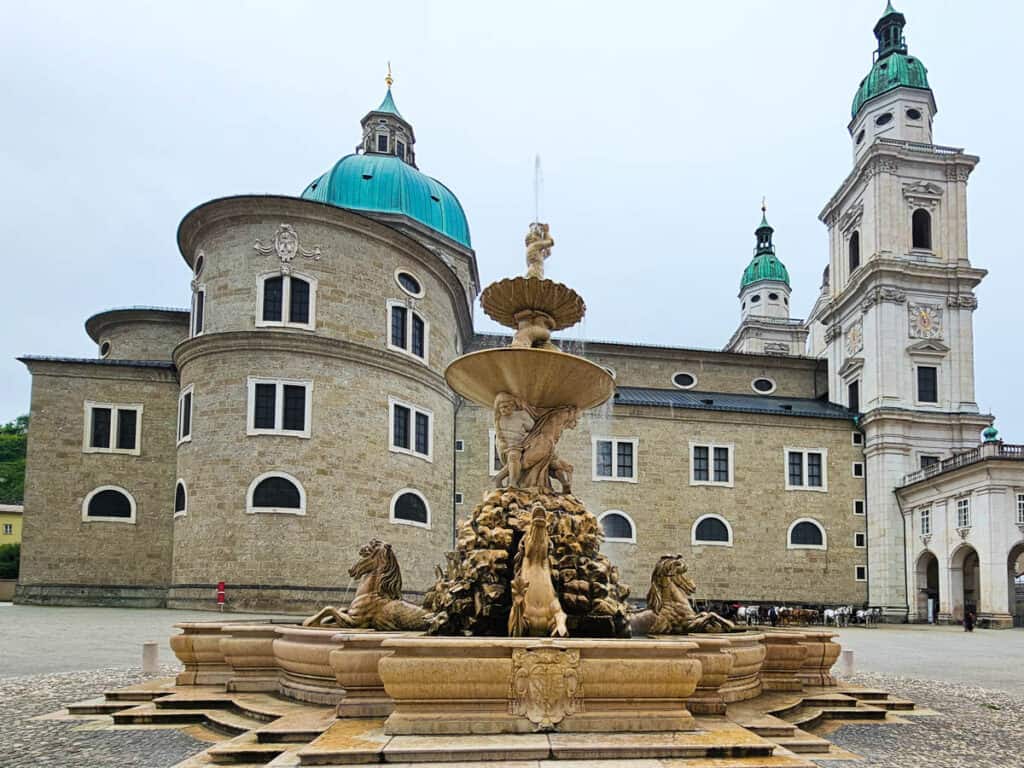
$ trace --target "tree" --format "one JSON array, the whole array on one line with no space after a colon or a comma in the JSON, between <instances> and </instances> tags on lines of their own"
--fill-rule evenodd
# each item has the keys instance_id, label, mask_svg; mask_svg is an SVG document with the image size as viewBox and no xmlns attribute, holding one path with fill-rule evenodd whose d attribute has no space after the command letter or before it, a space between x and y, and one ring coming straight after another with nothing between
<instances>
[{"instance_id":1,"label":"tree","mask_svg":"<svg viewBox=\"0 0 1024 768\"><path fill-rule=\"evenodd\" d=\"M0 425L0 434L26 436L28 431L29 419L29 415L23 415L6 424Z\"/></svg>"},{"instance_id":2,"label":"tree","mask_svg":"<svg viewBox=\"0 0 1024 768\"><path fill-rule=\"evenodd\" d=\"M8 423L0 426L0 503L9 504L20 504L24 497L24 482L29 416L23 415Z\"/></svg>"},{"instance_id":3,"label":"tree","mask_svg":"<svg viewBox=\"0 0 1024 768\"><path fill-rule=\"evenodd\" d=\"M16 543L0 545L0 579L17 579L19 575L20 553L20 544Z\"/></svg>"}]
</instances>

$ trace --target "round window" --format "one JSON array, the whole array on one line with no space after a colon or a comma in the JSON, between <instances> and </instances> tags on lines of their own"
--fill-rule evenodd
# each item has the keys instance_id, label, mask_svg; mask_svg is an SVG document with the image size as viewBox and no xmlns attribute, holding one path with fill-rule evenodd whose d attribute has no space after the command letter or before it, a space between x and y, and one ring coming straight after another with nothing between
<instances>
[{"instance_id":1,"label":"round window","mask_svg":"<svg viewBox=\"0 0 1024 768\"><path fill-rule=\"evenodd\" d=\"M405 292L415 297L419 297L423 295L423 289L418 279L409 272L398 270L395 275L396 282Z\"/></svg>"},{"instance_id":2,"label":"round window","mask_svg":"<svg viewBox=\"0 0 1024 768\"><path fill-rule=\"evenodd\" d=\"M106 358L109 356L111 349L111 345L109 341L103 341L100 346L99 350L101 358Z\"/></svg>"},{"instance_id":3,"label":"round window","mask_svg":"<svg viewBox=\"0 0 1024 768\"><path fill-rule=\"evenodd\" d=\"M755 295L750 298L751 303L756 303L760 302L761 298L761 296L759 295Z\"/></svg>"},{"instance_id":4,"label":"round window","mask_svg":"<svg viewBox=\"0 0 1024 768\"><path fill-rule=\"evenodd\" d=\"M885 113L878 116L875 120L875 124L879 126L885 125L892 121L893 117L891 113Z\"/></svg>"},{"instance_id":5,"label":"round window","mask_svg":"<svg viewBox=\"0 0 1024 768\"><path fill-rule=\"evenodd\" d=\"M857 145L861 144L863 140L865 137L865 130L862 129L858 134L856 138L856 143Z\"/></svg>"},{"instance_id":6,"label":"round window","mask_svg":"<svg viewBox=\"0 0 1024 768\"><path fill-rule=\"evenodd\" d=\"M692 388L696 385L697 381L696 377L692 374L688 372L678 372L672 376L673 385L683 389L688 389Z\"/></svg>"},{"instance_id":7,"label":"round window","mask_svg":"<svg viewBox=\"0 0 1024 768\"><path fill-rule=\"evenodd\" d=\"M779 299L779 294L773 292L769 294L769 299L773 301L778 301Z\"/></svg>"},{"instance_id":8,"label":"round window","mask_svg":"<svg viewBox=\"0 0 1024 768\"><path fill-rule=\"evenodd\" d=\"M773 392L776 386L774 382L768 378L758 378L752 381L752 387L757 393L766 394Z\"/></svg>"},{"instance_id":9,"label":"round window","mask_svg":"<svg viewBox=\"0 0 1024 768\"><path fill-rule=\"evenodd\" d=\"M921 120L922 114L918 109L911 108L906 111L906 115L908 119L913 120Z\"/></svg>"},{"instance_id":10,"label":"round window","mask_svg":"<svg viewBox=\"0 0 1024 768\"><path fill-rule=\"evenodd\" d=\"M199 251L194 265L194 273L196 276L200 275L204 267L205 263L205 255L203 251Z\"/></svg>"}]
</instances>

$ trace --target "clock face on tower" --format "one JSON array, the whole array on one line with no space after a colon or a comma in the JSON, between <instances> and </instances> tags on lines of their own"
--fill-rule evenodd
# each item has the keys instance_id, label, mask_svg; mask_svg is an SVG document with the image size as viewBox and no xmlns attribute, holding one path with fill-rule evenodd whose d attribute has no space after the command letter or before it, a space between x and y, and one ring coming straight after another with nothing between
<instances>
[{"instance_id":1,"label":"clock face on tower","mask_svg":"<svg viewBox=\"0 0 1024 768\"><path fill-rule=\"evenodd\" d=\"M911 337L918 338L934 339L942 337L942 308L935 305L910 303L908 307L909 315L909 332Z\"/></svg>"}]
</instances>

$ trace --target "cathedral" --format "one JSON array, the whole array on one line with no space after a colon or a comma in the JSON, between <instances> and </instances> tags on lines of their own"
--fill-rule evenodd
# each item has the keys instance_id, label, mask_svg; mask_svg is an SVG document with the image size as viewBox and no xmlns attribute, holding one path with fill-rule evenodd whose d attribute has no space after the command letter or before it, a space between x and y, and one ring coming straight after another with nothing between
<instances>
[{"instance_id":1,"label":"cathedral","mask_svg":"<svg viewBox=\"0 0 1024 768\"><path fill-rule=\"evenodd\" d=\"M307 611L352 597L347 570L360 546L374 537L391 543L401 562L407 596L422 596L454 543L456 524L494 483L499 471L493 413L461 399L445 384L444 369L463 353L508 343L506 338L474 331L473 312L481 288L467 214L450 188L421 171L413 124L398 110L389 76L384 100L362 118L358 145L295 196L257 195L213 199L186 214L176 234L193 292L190 308L130 307L104 310L85 321L97 358L22 357L33 378L19 603L215 608L221 586L228 610ZM829 235L821 289L806 319L791 317L791 284L764 211L738 288L739 325L720 351L630 343L586 342L583 354L615 377L613 401L584 415L560 443L560 455L576 467L573 490L601 520L608 555L639 597L660 555L681 552L698 582L697 600L879 608L887 621L956 622L971 610L985 627L1010 627L1024 612L1014 598L1024 552L1024 446L1007 445L975 403L972 323L976 287L987 274L968 259L966 191L977 156L931 142L936 103L923 62L907 49L904 16L889 5L876 25L871 69L856 88L849 125L853 167L819 215Z\"/></svg>"}]
</instances>

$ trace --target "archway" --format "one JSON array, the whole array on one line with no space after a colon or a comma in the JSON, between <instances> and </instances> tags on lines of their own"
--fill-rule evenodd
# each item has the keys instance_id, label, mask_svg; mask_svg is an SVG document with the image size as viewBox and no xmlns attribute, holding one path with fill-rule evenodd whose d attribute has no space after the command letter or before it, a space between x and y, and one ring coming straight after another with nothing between
<instances>
[{"instance_id":1,"label":"archway","mask_svg":"<svg viewBox=\"0 0 1024 768\"><path fill-rule=\"evenodd\" d=\"M951 615L953 621L958 623L962 621L967 611L971 611L977 616L980 596L980 577L979 558L976 550L968 544L963 544L953 552L950 559Z\"/></svg>"},{"instance_id":2,"label":"archway","mask_svg":"<svg viewBox=\"0 0 1024 768\"><path fill-rule=\"evenodd\" d=\"M1024 541L1021 541L1010 550L1008 557L1008 592L1009 602L1008 611L1013 618L1013 627L1024 627Z\"/></svg>"},{"instance_id":3,"label":"archway","mask_svg":"<svg viewBox=\"0 0 1024 768\"><path fill-rule=\"evenodd\" d=\"M916 614L919 621L925 621L929 623L935 623L939 610L939 567L938 558L931 552L927 550L919 556L915 570L915 582L917 589L917 609Z\"/></svg>"}]
</instances>

